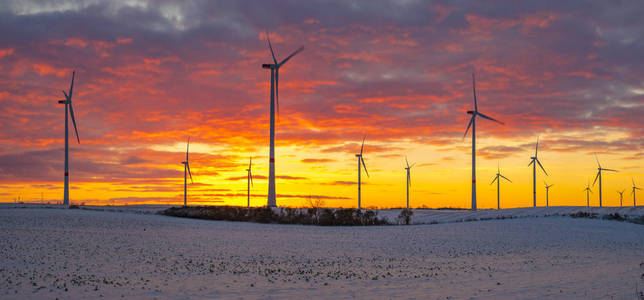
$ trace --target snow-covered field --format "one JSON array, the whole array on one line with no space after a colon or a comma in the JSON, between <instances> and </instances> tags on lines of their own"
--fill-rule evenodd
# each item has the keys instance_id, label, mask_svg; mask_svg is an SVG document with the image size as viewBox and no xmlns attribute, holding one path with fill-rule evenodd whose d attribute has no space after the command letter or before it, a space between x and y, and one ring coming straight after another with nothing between
<instances>
[{"instance_id":1,"label":"snow-covered field","mask_svg":"<svg viewBox=\"0 0 644 300\"><path fill-rule=\"evenodd\" d=\"M579 212L592 213L596 213L599 218L606 215L616 213L622 216L635 217L640 217L644 216L644 206L632 207L596 207L574 206L559 206L555 207L535 207L515 208L498 210L494 209L480 209L476 211L466 210L440 210L414 209L411 223L416 224L427 224L446 223L504 218L522 218L569 215ZM401 209L392 209L390 210L378 210L379 216L387 217L390 222L395 223L397 217L400 213Z\"/></svg>"},{"instance_id":2,"label":"snow-covered field","mask_svg":"<svg viewBox=\"0 0 644 300\"><path fill-rule=\"evenodd\" d=\"M461 299L465 298L510 299L637 299L636 289L644 290L644 226L624 222L556 217L527 218L408 226L328 227L223 222L166 217L155 214L43 208L14 208L0 205L0 299L93 299L103 297L107 299L202 299L206 298L243 299L361 298L368 299ZM420 219L420 211L414 213Z\"/></svg>"}]
</instances>

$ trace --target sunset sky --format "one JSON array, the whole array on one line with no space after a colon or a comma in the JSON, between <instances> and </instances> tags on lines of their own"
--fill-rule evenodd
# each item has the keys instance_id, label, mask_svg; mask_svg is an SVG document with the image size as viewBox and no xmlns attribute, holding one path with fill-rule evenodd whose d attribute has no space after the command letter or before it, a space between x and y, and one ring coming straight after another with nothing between
<instances>
[{"instance_id":1,"label":"sunset sky","mask_svg":"<svg viewBox=\"0 0 644 300\"><path fill-rule=\"evenodd\" d=\"M268 165L270 72L260 66L272 61L264 35L267 30L280 60L302 45L306 48L280 69L280 109L276 137L277 205L304 206L308 196L322 198L329 207L357 207L357 159L361 138L367 134L364 157L370 177L363 176L363 207L399 207L405 204L405 155L418 165L412 169L411 205L415 207L470 207L471 137L463 138L472 105L471 73L476 73L479 111L505 122L505 126L477 119L478 208L496 208L496 185L490 185L498 166L513 183L502 182L502 208L532 206L532 167L528 167L538 135L541 139L539 157L550 176L538 173L537 205L545 205L544 178L550 185L550 205L586 205L584 188L597 172L596 152L603 166L620 172L604 174L604 205L619 205L617 190L626 189L624 204L632 205L631 178L644 187L644 4L640 1L530 1L518 4L514 1L193 1L1 1L0 5L0 202L29 201L63 201L64 106L57 103L69 86L72 70L77 70L73 102L81 143L70 136L70 198L72 203L100 204L183 203L183 164L186 141L191 136L191 166L195 183L188 186L189 204L246 205L246 172L249 156L254 158L251 206L266 205ZM596 185L590 203L598 206Z\"/></svg>"}]
</instances>

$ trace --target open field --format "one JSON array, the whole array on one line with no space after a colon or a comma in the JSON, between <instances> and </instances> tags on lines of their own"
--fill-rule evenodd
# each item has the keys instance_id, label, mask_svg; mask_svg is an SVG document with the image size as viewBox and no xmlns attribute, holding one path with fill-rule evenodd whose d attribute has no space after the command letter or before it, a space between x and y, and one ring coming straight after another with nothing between
<instances>
[{"instance_id":1,"label":"open field","mask_svg":"<svg viewBox=\"0 0 644 300\"><path fill-rule=\"evenodd\" d=\"M562 217L528 218L409 226L327 227L209 221L166 217L152 214L146 209L121 212L35 208L24 209L3 205L0 209L0 299L50 299L113 298L179 299L224 298L262 299L273 298L409 298L436 299L489 298L636 299L636 289L642 290L644 286L644 226L623 222Z\"/></svg>"}]
</instances>

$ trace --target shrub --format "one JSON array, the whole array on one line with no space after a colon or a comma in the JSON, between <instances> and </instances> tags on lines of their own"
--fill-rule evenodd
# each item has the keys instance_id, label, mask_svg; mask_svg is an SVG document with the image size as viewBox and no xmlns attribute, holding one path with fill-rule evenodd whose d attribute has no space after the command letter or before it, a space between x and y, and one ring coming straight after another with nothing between
<instances>
[{"instance_id":1,"label":"shrub","mask_svg":"<svg viewBox=\"0 0 644 300\"><path fill-rule=\"evenodd\" d=\"M411 216L413 215L413 211L408 209L405 209L401 210L400 214L398 217L399 223L403 223L403 221L405 225L409 225L411 220Z\"/></svg>"},{"instance_id":2,"label":"shrub","mask_svg":"<svg viewBox=\"0 0 644 300\"><path fill-rule=\"evenodd\" d=\"M388 224L386 220L378 218L374 211L364 211L352 209L309 208L305 209L283 208L274 209L266 207L258 207L252 208L224 206L193 206L189 207L172 207L159 212L159 214L170 216L214 220L239 221L245 221L261 223L297 224L308 225L335 226L352 226L381 225Z\"/></svg>"}]
</instances>

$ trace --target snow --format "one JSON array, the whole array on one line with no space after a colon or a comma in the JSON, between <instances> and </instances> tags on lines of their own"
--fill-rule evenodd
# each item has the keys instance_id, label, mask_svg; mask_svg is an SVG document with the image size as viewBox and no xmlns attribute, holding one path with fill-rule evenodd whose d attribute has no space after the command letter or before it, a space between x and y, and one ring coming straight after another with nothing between
<instances>
[{"instance_id":1,"label":"snow","mask_svg":"<svg viewBox=\"0 0 644 300\"><path fill-rule=\"evenodd\" d=\"M476 211L466 210L447 210L425 209L413 209L412 224L427 224L446 223L503 218L521 218L568 215L579 212L596 213L599 218L606 215L617 213L622 216L635 217L640 217L644 216L644 206L631 207L596 207L574 206L559 206L555 207L534 207L503 209L499 210L493 209L480 209ZM393 209L389 210L378 210L378 216L385 217L392 223L396 223L397 216L400 214L401 209Z\"/></svg>"},{"instance_id":2,"label":"snow","mask_svg":"<svg viewBox=\"0 0 644 300\"><path fill-rule=\"evenodd\" d=\"M625 222L558 217L534 217L476 222L458 222L455 212L415 211L415 217L433 220L439 216L452 223L429 225L354 227L329 227L242 223L175 218L152 214L153 209L106 211L33 207L0 206L0 299L93 299L102 297L108 299L198 299L211 298L234 299L303 299L389 298L448 299L476 298L481 299L537 299L550 298L573 299L635 299L637 289L644 290L644 226ZM526 217L544 213L518 209Z\"/></svg>"}]
</instances>

